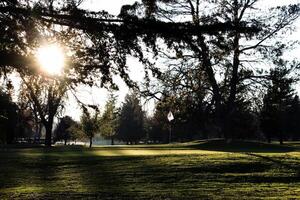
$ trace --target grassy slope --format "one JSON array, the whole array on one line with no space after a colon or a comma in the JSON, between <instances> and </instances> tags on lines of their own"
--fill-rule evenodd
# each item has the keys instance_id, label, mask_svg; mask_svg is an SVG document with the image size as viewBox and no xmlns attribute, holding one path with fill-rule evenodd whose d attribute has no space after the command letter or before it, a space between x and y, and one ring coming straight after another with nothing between
<instances>
[{"instance_id":1,"label":"grassy slope","mask_svg":"<svg viewBox=\"0 0 300 200\"><path fill-rule=\"evenodd\" d=\"M124 147L101 147L90 149L75 147L57 147L50 149L37 148L33 149L0 149L0 199L89 199L97 198L106 199L205 199L264 198L284 199L291 198L300 198L300 151L294 143L294 148L254 143L237 142L233 144L227 144L222 141L211 141L174 145L159 145Z\"/></svg>"}]
</instances>

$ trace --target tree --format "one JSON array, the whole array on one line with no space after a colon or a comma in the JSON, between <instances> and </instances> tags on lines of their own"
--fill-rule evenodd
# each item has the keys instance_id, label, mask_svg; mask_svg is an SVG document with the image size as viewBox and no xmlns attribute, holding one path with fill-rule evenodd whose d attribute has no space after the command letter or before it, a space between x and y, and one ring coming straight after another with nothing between
<instances>
[{"instance_id":1,"label":"tree","mask_svg":"<svg viewBox=\"0 0 300 200\"><path fill-rule=\"evenodd\" d=\"M66 90L75 87L78 83L93 84L95 77L99 78L96 73L100 72L102 81L101 86L111 81L110 71L103 67L107 61L112 59L104 59L95 63L96 58L94 53L85 45L90 41L88 36L84 37L76 37L82 34L65 26L58 25L58 23L50 22L46 18L51 17L50 15L54 14L54 9L66 9L70 11L74 7L78 6L78 2L74 1L69 1L65 2L59 1L12 1L5 0L0 2L0 19L2 32L1 30L0 65L0 73L8 73L15 69L20 75L23 81L24 89L21 94L22 98L25 102L24 105L28 105L32 112L35 116L36 132L40 132L40 122L46 129L46 136L45 145L51 146L52 130L54 118L62 106L62 101L66 94ZM67 60L64 77L51 77L42 73L35 59L35 51L41 45L41 41L46 42L57 42L63 44L68 43L69 50L73 52L73 59ZM39 14L43 13L44 11L48 13L42 21ZM97 56L101 59L105 57L104 53ZM78 44L84 44L86 48ZM90 73L86 73L87 68Z\"/></svg>"},{"instance_id":2,"label":"tree","mask_svg":"<svg viewBox=\"0 0 300 200\"><path fill-rule=\"evenodd\" d=\"M11 144L15 138L16 136L18 121L19 118L18 107L16 104L12 102L10 95L5 92L4 91L2 87L0 87L0 137L0 143L6 143Z\"/></svg>"},{"instance_id":3,"label":"tree","mask_svg":"<svg viewBox=\"0 0 300 200\"><path fill-rule=\"evenodd\" d=\"M239 99L242 94L247 94L247 98L251 97L255 98L257 89L263 81L269 78L267 74L264 74L259 65L263 60L266 62L276 60L282 56L283 50L291 46L290 44L283 43L282 37L286 36L284 31L289 30L294 22L299 16L299 4L283 6L269 9L266 13L260 9L259 0L209 1L205 1L191 0L187 1L177 0L173 1L155 0L142 1L144 2L140 5L145 7L146 11L145 15L153 19L177 22L183 18L186 22L197 26L201 26L205 24L213 24L224 21L232 24L236 29L230 29L226 32L215 32L212 34L200 33L197 35L182 35L178 38L174 37L164 38L165 44L169 51L165 50L166 48L161 47L162 41L155 38L151 38L155 54L163 57L172 58L172 63L168 66L180 65L182 62L186 67L192 62L199 75L204 72L204 79L208 85L204 99L210 100L215 117L215 122L221 128L225 138L229 138L231 134L231 129L234 125L234 115L236 115ZM251 31L241 31L241 27L245 25L246 23L248 27L256 27L259 31L255 32ZM214 9L204 11L202 3L209 5ZM181 88L183 82L180 78L175 87ZM194 88L188 90L192 97L194 93ZM178 78L183 70L177 70ZM252 63L256 63L256 67L252 67ZM158 92L150 92L150 94L155 94ZM176 73L176 67L172 72Z\"/></svg>"},{"instance_id":4,"label":"tree","mask_svg":"<svg viewBox=\"0 0 300 200\"><path fill-rule=\"evenodd\" d=\"M46 132L45 145L50 147L52 143L52 133L54 118L62 108L63 104L63 101L66 96L67 86L67 82L62 77L55 79L48 78L42 75L25 75L25 74L21 76L24 88L22 94L23 98L26 98L33 112L37 115L37 119L36 123L41 122L45 128Z\"/></svg>"},{"instance_id":5,"label":"tree","mask_svg":"<svg viewBox=\"0 0 300 200\"><path fill-rule=\"evenodd\" d=\"M119 120L119 124L117 138L121 140L131 144L135 143L135 144L145 136L144 133L144 118L145 114L140 103L140 101L135 92L126 95L124 104L123 104L121 108Z\"/></svg>"},{"instance_id":6,"label":"tree","mask_svg":"<svg viewBox=\"0 0 300 200\"><path fill-rule=\"evenodd\" d=\"M117 132L118 122L118 110L116 106L116 97L111 91L105 106L104 112L101 118L101 126L100 124L101 133L103 136L111 139L111 143L113 146L114 142L114 138Z\"/></svg>"},{"instance_id":7,"label":"tree","mask_svg":"<svg viewBox=\"0 0 300 200\"><path fill-rule=\"evenodd\" d=\"M37 2L31 1L7 1L5 0L0 2L0 10L1 14L0 19L2 27L6 31L2 32L0 54L1 59L0 66L1 64L0 72L8 73L12 71L17 72L22 80L22 86L19 99L23 109L33 112L36 132L41 132L42 124L46 130L45 146L51 146L52 130L54 118L62 106L62 100L66 93L67 83L71 81L61 77L52 77L48 74L43 73L35 55L38 48L45 42L53 43L58 41L62 43L69 39L70 33L67 29L58 31L58 26L47 25L33 16L30 16L18 9L27 5L33 5L38 11L42 5L47 6L47 1L41 1ZM8 11L4 8L8 8L16 14L2 14Z\"/></svg>"},{"instance_id":8,"label":"tree","mask_svg":"<svg viewBox=\"0 0 300 200\"><path fill-rule=\"evenodd\" d=\"M296 95L293 99L291 103L290 107L288 107L287 116L288 120L287 121L287 126L289 134L289 137L293 140L299 140L300 138L300 101L298 96Z\"/></svg>"},{"instance_id":9,"label":"tree","mask_svg":"<svg viewBox=\"0 0 300 200\"><path fill-rule=\"evenodd\" d=\"M125 71L125 64L124 60L126 56L123 52L115 51L114 46L118 46L115 41L110 44L110 34L106 33L92 35L83 31L72 23L60 23L59 18L67 11L71 18L79 19L80 12L77 8L80 1L66 1L68 2L56 1L7 1L5 0L0 2L0 20L3 30L1 33L0 62L0 73L8 73L14 70L19 73L24 85L24 89L21 96L27 106L31 109L35 119L36 132L40 132L41 128L40 123L46 128L46 138L45 142L46 146L51 146L52 131L54 118L57 114L63 105L63 100L66 94L67 89L74 89L79 84L95 85L95 79L101 79L99 86L113 85L112 78L112 74L118 74L130 83ZM64 77L53 77L42 73L35 58L36 49L41 45L41 41L50 43L57 42L66 46L65 50L73 53L66 61L66 67ZM111 16L104 11L100 16L106 17ZM83 13L81 18L86 18ZM78 12L77 15L72 11Z\"/></svg>"},{"instance_id":10,"label":"tree","mask_svg":"<svg viewBox=\"0 0 300 200\"><path fill-rule=\"evenodd\" d=\"M83 131L81 126L80 123L76 122L74 122L76 123L72 125L68 130L71 134L71 141L72 139L75 143L75 145L77 140L81 140L86 138L86 136Z\"/></svg>"},{"instance_id":11,"label":"tree","mask_svg":"<svg viewBox=\"0 0 300 200\"><path fill-rule=\"evenodd\" d=\"M159 101L156 105L155 111L152 117L148 121L150 128L147 139L155 143L160 142L162 142L167 143L169 140L168 136L169 132L169 123L167 120L167 115L169 111L169 105L166 107L161 104Z\"/></svg>"},{"instance_id":12,"label":"tree","mask_svg":"<svg viewBox=\"0 0 300 200\"><path fill-rule=\"evenodd\" d=\"M268 142L271 142L271 138L275 136L279 138L280 144L283 144L283 139L287 138L288 126L287 122L289 121L288 116L288 111L291 106L293 101L294 91L292 84L296 81L289 77L290 70L287 69L286 66L279 66L270 72L272 82L270 84L266 94L263 101L263 107L261 113L261 123L262 129L266 135Z\"/></svg>"},{"instance_id":13,"label":"tree","mask_svg":"<svg viewBox=\"0 0 300 200\"><path fill-rule=\"evenodd\" d=\"M92 141L95 134L95 133L99 131L100 129L99 120L100 122L99 115L99 110L97 109L94 110L95 112L96 113L92 114L86 109L88 108L83 108L83 113L81 117L81 124L82 130L85 135L85 136L89 138L89 146L91 149L92 145Z\"/></svg>"},{"instance_id":14,"label":"tree","mask_svg":"<svg viewBox=\"0 0 300 200\"><path fill-rule=\"evenodd\" d=\"M59 119L59 122L56 127L54 131L54 141L64 140L64 144L66 145L68 140L75 139L76 139L76 132L74 129L77 123L69 116L64 116L64 117Z\"/></svg>"},{"instance_id":15,"label":"tree","mask_svg":"<svg viewBox=\"0 0 300 200\"><path fill-rule=\"evenodd\" d=\"M156 104L156 114L164 116L164 120L160 120L160 124L164 122L169 124L166 120L167 113L171 110L176 115L176 119L174 121L172 130L173 136L177 135L178 139L193 139L196 135L206 137L202 134L205 128L209 123L212 117L210 113L212 109L211 99L206 97L209 95L209 84L205 78L203 72L199 71L199 66L194 66L193 61L185 63L175 64L177 59L175 58L170 58L171 62L169 65L167 70L161 74L158 84L157 82L150 83L147 87L147 83L141 93L145 96L150 96L153 94L160 94L155 97L159 100ZM147 90L148 86L152 91ZM177 132L181 134L176 135Z\"/></svg>"}]
</instances>

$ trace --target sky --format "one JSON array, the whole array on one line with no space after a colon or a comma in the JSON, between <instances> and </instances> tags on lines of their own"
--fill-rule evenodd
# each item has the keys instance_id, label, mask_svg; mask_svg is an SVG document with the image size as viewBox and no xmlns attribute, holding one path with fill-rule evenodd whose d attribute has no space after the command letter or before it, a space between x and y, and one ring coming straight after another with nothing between
<instances>
[{"instance_id":1,"label":"sky","mask_svg":"<svg viewBox=\"0 0 300 200\"><path fill-rule=\"evenodd\" d=\"M100 0L86 0L81 4L81 8L88 9L94 11L106 10L111 14L118 15L122 5L128 4L132 4L137 0L112 0L108 1ZM107 98L107 93L106 89L104 89L85 87L78 87L77 93L77 97L83 102L88 104L92 104L99 105L103 109L105 102ZM130 77L135 81L140 82L143 80L143 67L138 61L133 58L128 58L128 64L130 73ZM65 114L72 116L75 120L79 120L81 113L80 109L77 104L75 98L70 94L66 107ZM118 99L119 105L123 102L125 96L128 92L128 89L124 82L118 77L114 81L119 85L120 90L114 93L118 95ZM279 0L273 1L267 0L263 0L261 4L264 7L286 4L287 2L294 3L300 3L300 0ZM143 108L148 111L149 114L151 114L154 108L154 101L143 104ZM300 31L299 29L300 25L300 21L298 19L298 31L291 36L294 39L299 39L299 35ZM300 50L298 49L291 54L295 55L299 55Z\"/></svg>"},{"instance_id":2,"label":"sky","mask_svg":"<svg viewBox=\"0 0 300 200\"><path fill-rule=\"evenodd\" d=\"M116 15L119 14L120 9L122 5L128 4L132 4L138 0L112 0L108 1L100 0L85 0L81 5L81 7L87 9L95 11L105 10L112 14Z\"/></svg>"}]
</instances>

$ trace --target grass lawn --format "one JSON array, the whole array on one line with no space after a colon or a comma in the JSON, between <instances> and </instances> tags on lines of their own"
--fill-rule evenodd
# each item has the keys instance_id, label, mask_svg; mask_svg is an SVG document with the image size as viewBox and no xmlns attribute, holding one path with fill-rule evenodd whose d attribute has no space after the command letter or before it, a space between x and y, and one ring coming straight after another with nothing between
<instances>
[{"instance_id":1,"label":"grass lawn","mask_svg":"<svg viewBox=\"0 0 300 200\"><path fill-rule=\"evenodd\" d=\"M89 148L71 146L67 147L39 148L16 148L0 147L0 199L125 199L248 199L258 199L262 198L277 199L300 199L300 144L295 143L282 147L278 145L271 145L247 142L235 142L231 144L227 144L221 141L200 142L171 145L165 145L102 147Z\"/></svg>"}]
</instances>

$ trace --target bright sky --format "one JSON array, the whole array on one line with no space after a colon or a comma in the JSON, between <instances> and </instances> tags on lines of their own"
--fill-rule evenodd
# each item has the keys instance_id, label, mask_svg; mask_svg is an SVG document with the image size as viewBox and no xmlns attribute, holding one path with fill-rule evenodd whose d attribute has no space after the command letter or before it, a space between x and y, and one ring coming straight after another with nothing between
<instances>
[{"instance_id":1,"label":"bright sky","mask_svg":"<svg viewBox=\"0 0 300 200\"><path fill-rule=\"evenodd\" d=\"M81 5L82 8L89 9L95 11L105 10L112 14L116 15L119 14L121 6L124 5L128 4L132 4L137 1L140 1L138 0L112 0L108 1L100 0L85 0Z\"/></svg>"},{"instance_id":2,"label":"bright sky","mask_svg":"<svg viewBox=\"0 0 300 200\"><path fill-rule=\"evenodd\" d=\"M85 0L81 7L85 9L89 9L95 11L105 10L112 14L116 15L119 14L120 9L122 5L129 4L133 4L136 0L113 0L109 1L91 0ZM94 104L99 105L103 108L107 97L107 92L105 89L82 87L78 89L77 97L83 102L90 104ZM143 81L143 66L134 59L130 57L128 61L128 65L130 68L130 75L133 80L138 81ZM66 109L66 114L71 115L75 120L79 120L81 112L74 98L70 97L67 104ZM120 78L116 78L116 82L119 86L120 90L116 93L118 96L119 103L123 101L126 94L127 94L128 90L125 84ZM280 5L288 3L288 2L293 3L300 3L300 0L277 0L276 2L272 1L268 0L263 0L261 4L266 7ZM152 110L154 106L153 101L144 105L144 109ZM292 35L293 39L299 39L299 28L297 32ZM298 55L300 51L298 50L292 53ZM300 23L298 19L299 26L300 28ZM270 3L272 2L272 6Z\"/></svg>"}]
</instances>

